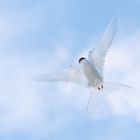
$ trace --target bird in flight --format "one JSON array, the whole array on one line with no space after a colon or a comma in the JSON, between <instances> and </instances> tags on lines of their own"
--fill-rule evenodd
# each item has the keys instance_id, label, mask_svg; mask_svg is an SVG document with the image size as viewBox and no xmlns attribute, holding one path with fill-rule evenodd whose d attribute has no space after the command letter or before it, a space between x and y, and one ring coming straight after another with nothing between
<instances>
[{"instance_id":1,"label":"bird in flight","mask_svg":"<svg viewBox=\"0 0 140 140\"><path fill-rule=\"evenodd\" d=\"M121 88L132 89L136 89L130 86L115 82L111 82L107 81L104 80L104 72L103 74L104 68L105 58L108 51L113 41L117 31L117 22L118 20L115 16L111 21L103 35L98 45L88 52L88 58L82 57L79 59L79 63L81 66L81 68L71 66L66 69L60 71L56 71L33 78L34 80L46 82L55 82L62 81L69 82L81 85L91 90L90 94L86 108L86 113L87 115L88 108L91 98L92 95L94 95L94 101L98 95L107 95L120 89Z\"/></svg>"},{"instance_id":2,"label":"bird in flight","mask_svg":"<svg viewBox=\"0 0 140 140\"><path fill-rule=\"evenodd\" d=\"M68 68L64 70L52 72L44 75L39 76L34 78L34 80L47 82L51 82L64 81L82 85L90 89L96 93L103 94L107 93L106 94L116 91L115 90L122 88L120 87L130 88L134 88L129 86L114 82L109 82L105 81L103 75L104 77L103 69L104 71L104 64L106 55L113 41L116 34L117 28L117 21L118 21L116 17L113 17L111 21L103 35L99 43L96 47L89 51L88 56L88 58L82 57L79 60L79 64L81 65L81 69L77 67L71 66Z\"/></svg>"}]
</instances>

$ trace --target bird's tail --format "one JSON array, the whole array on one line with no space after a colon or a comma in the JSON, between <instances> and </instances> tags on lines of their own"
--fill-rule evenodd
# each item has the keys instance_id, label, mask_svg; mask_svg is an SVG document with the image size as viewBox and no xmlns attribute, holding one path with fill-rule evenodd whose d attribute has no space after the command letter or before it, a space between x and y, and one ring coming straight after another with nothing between
<instances>
[{"instance_id":1,"label":"bird's tail","mask_svg":"<svg viewBox=\"0 0 140 140\"><path fill-rule=\"evenodd\" d=\"M128 85L123 84L114 82L105 81L103 85L104 85L103 90L99 91L101 94L107 95L111 93L113 93L119 90L132 90L139 91L137 89Z\"/></svg>"},{"instance_id":2,"label":"bird's tail","mask_svg":"<svg viewBox=\"0 0 140 140\"><path fill-rule=\"evenodd\" d=\"M94 104L94 106L95 106L98 99L99 98L102 96L104 96L108 95L112 93L114 93L119 90L126 91L131 90L134 94L134 90L136 94L137 91L139 93L140 90L137 89L128 85L126 85L119 83L106 81L105 83L104 81L103 88L102 90L96 90L92 88L90 94L87 104L85 112L85 116L87 116L88 112L88 110L91 100ZM120 93L122 93L121 91ZM128 93L127 91L126 93Z\"/></svg>"}]
</instances>

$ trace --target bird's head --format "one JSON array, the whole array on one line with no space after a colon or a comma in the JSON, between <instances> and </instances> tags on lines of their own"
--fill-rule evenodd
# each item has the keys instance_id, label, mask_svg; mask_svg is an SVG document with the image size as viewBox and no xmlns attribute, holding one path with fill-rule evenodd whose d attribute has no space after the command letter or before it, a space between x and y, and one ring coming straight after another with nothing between
<instances>
[{"instance_id":1,"label":"bird's head","mask_svg":"<svg viewBox=\"0 0 140 140\"><path fill-rule=\"evenodd\" d=\"M79 60L79 64L81 64L82 60L87 59L83 57L82 56Z\"/></svg>"}]
</instances>

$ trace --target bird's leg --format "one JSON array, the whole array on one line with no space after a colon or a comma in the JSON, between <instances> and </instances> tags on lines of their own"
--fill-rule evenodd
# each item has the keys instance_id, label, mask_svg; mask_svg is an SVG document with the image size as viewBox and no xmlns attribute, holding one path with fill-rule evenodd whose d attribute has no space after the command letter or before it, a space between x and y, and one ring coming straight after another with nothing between
<instances>
[{"instance_id":1,"label":"bird's leg","mask_svg":"<svg viewBox=\"0 0 140 140\"><path fill-rule=\"evenodd\" d=\"M103 89L103 85L100 86L102 87L97 87L98 91L99 90Z\"/></svg>"}]
</instances>

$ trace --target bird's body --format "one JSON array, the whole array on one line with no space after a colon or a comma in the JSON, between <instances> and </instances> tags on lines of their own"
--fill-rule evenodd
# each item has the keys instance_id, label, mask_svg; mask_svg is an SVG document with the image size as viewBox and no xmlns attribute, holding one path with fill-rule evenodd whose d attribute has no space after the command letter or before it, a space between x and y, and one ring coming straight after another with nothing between
<instances>
[{"instance_id":1,"label":"bird's body","mask_svg":"<svg viewBox=\"0 0 140 140\"><path fill-rule=\"evenodd\" d=\"M95 67L89 60L85 59L84 58L81 62L84 74L87 79L89 83L89 86L94 88L100 90L103 88L103 80L101 76Z\"/></svg>"}]
</instances>

